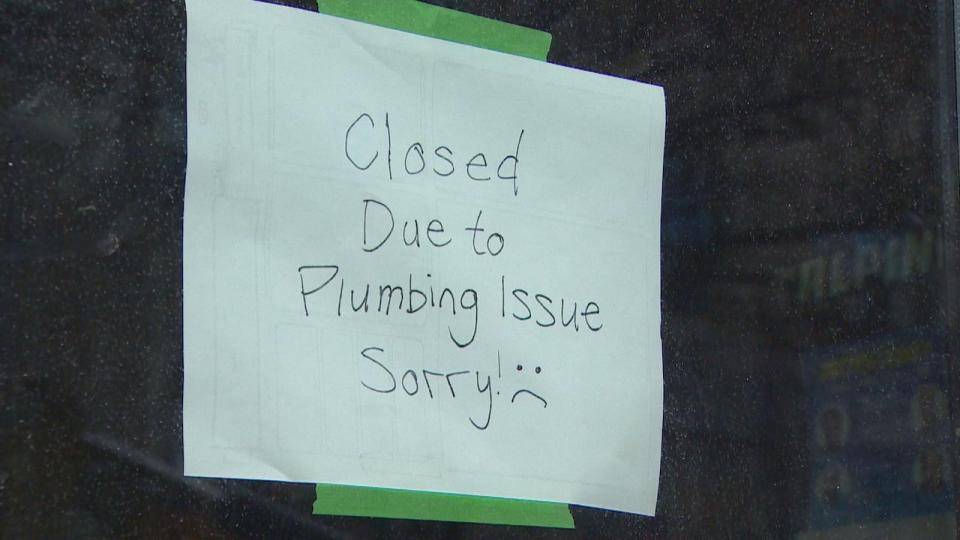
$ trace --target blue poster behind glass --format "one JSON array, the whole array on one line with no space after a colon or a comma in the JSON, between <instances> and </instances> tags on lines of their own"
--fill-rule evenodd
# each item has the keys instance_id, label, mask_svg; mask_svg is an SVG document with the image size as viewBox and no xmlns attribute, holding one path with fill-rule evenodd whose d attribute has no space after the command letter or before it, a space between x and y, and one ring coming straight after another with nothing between
<instances>
[{"instance_id":1,"label":"blue poster behind glass","mask_svg":"<svg viewBox=\"0 0 960 540\"><path fill-rule=\"evenodd\" d=\"M809 527L813 529L831 528L853 523L882 521L949 511L953 501L949 453L949 427L945 387L945 364L940 340L922 332L909 332L852 343L809 355L804 362L804 377L808 390L808 431L810 495Z\"/></svg>"}]
</instances>

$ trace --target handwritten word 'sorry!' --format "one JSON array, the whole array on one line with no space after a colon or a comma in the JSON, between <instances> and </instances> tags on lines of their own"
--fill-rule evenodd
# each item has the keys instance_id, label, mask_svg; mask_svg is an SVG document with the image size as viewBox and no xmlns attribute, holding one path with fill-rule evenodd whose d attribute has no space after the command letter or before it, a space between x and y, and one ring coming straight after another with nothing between
<instances>
[{"instance_id":1,"label":"handwritten word 'sorry!'","mask_svg":"<svg viewBox=\"0 0 960 540\"><path fill-rule=\"evenodd\" d=\"M658 491L662 413L659 244L665 99L660 88L259 2L189 0L187 41L188 158L184 226L184 451L186 475L361 485L564 502L653 515Z\"/></svg>"}]
</instances>

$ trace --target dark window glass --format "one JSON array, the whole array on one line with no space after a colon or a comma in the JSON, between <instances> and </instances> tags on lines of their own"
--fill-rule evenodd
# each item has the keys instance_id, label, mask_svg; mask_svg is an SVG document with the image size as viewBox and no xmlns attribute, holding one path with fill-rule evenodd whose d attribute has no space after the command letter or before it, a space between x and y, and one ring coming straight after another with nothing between
<instances>
[{"instance_id":1,"label":"dark window glass","mask_svg":"<svg viewBox=\"0 0 960 540\"><path fill-rule=\"evenodd\" d=\"M504 535L717 538L956 538L958 365L958 148L954 4L947 2L716 3L538 0L434 2L553 33L550 62L661 85L666 91L668 124L663 185L662 258L665 412L658 516L652 518L574 507L577 532L444 523L310 516L313 489L305 485L182 477L182 400L181 251L186 132L184 7L171 2L9 0L0 5L0 247L0 536L14 538L149 536L228 537L373 536L488 537ZM317 9L306 0L293 7Z\"/></svg>"}]
</instances>

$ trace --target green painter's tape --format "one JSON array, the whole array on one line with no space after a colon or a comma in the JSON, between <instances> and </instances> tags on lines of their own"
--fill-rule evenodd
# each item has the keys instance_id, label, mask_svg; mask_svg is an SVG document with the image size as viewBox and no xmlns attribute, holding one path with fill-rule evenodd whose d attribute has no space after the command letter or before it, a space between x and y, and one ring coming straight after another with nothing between
<instances>
[{"instance_id":1,"label":"green painter's tape","mask_svg":"<svg viewBox=\"0 0 960 540\"><path fill-rule=\"evenodd\" d=\"M530 58L545 61L553 37L548 33L411 0L318 0L318 9L322 13L412 33Z\"/></svg>"},{"instance_id":2,"label":"green painter's tape","mask_svg":"<svg viewBox=\"0 0 960 540\"><path fill-rule=\"evenodd\" d=\"M565 528L574 528L574 523L567 505L556 503L416 491L327 484L317 484L316 489L317 498L314 504L313 514L322 514L460 522Z\"/></svg>"},{"instance_id":3,"label":"green painter's tape","mask_svg":"<svg viewBox=\"0 0 960 540\"><path fill-rule=\"evenodd\" d=\"M575 528L567 505L558 503L355 486L317 484L313 514L426 520L567 528ZM550 48L552 36L548 33L410 0L318 0L319 11L326 14L436 38L544 61Z\"/></svg>"}]
</instances>

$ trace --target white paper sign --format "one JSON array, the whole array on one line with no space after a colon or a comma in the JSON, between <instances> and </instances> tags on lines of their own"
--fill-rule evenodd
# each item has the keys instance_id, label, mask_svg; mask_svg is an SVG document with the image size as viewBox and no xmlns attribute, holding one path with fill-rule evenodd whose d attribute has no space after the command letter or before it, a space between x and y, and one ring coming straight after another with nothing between
<instances>
[{"instance_id":1,"label":"white paper sign","mask_svg":"<svg viewBox=\"0 0 960 540\"><path fill-rule=\"evenodd\" d=\"M573 503L653 515L657 500L662 420L659 241L665 98L660 88L255 1L187 1L188 162L184 226L184 447L186 475L365 485Z\"/></svg>"}]
</instances>

